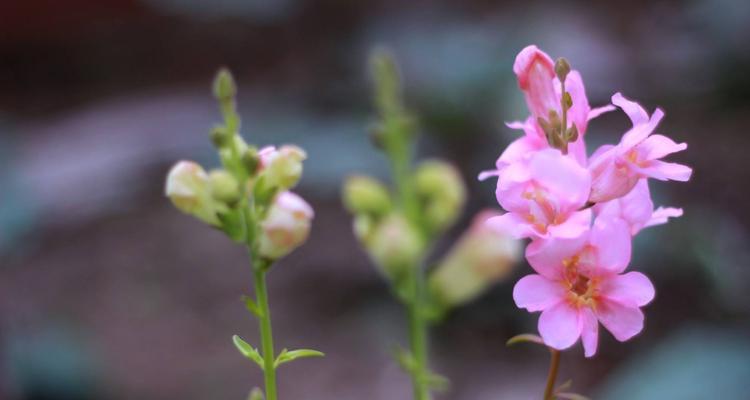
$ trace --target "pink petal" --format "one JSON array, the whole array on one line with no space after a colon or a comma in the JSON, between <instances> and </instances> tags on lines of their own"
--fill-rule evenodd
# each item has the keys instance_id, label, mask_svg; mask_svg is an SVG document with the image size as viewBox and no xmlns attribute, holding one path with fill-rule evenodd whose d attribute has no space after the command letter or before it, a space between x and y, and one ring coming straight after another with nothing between
<instances>
[{"instance_id":1,"label":"pink petal","mask_svg":"<svg viewBox=\"0 0 750 400\"><path fill-rule=\"evenodd\" d=\"M581 334L582 328L581 318L578 311L569 305L567 302L563 301L554 306L543 311L539 319L538 326L540 334L546 345L562 351L572 346L578 339Z\"/></svg>"},{"instance_id":2,"label":"pink petal","mask_svg":"<svg viewBox=\"0 0 750 400\"><path fill-rule=\"evenodd\" d=\"M622 342L631 338L642 331L644 324L644 316L640 309L636 307L629 307L618 303L614 301L605 301L600 301L595 310L596 316L609 332L610 331L617 340Z\"/></svg>"},{"instance_id":3,"label":"pink petal","mask_svg":"<svg viewBox=\"0 0 750 400\"><path fill-rule=\"evenodd\" d=\"M513 298L519 308L525 308L531 312L543 310L553 306L561 301L565 295L565 290L559 282L555 282L539 275L527 275L518 281L514 287L513 292Z\"/></svg>"},{"instance_id":4,"label":"pink petal","mask_svg":"<svg viewBox=\"0 0 750 400\"><path fill-rule=\"evenodd\" d=\"M568 115L571 121L575 123L582 138L585 134L589 118L590 106L585 91L583 81L578 71L573 70L568 75L565 82L566 91L570 93L573 104L569 110ZM562 95L561 90L558 96ZM559 84L559 79L555 81Z\"/></svg>"},{"instance_id":5,"label":"pink petal","mask_svg":"<svg viewBox=\"0 0 750 400\"><path fill-rule=\"evenodd\" d=\"M514 140L501 154L496 163L496 168L501 169L513 163L519 162L532 156L534 152L548 147L547 142L535 136L529 136L527 135Z\"/></svg>"},{"instance_id":6,"label":"pink petal","mask_svg":"<svg viewBox=\"0 0 750 400\"><path fill-rule=\"evenodd\" d=\"M621 148L626 151L640 143L646 139L653 132L660 121L663 118L664 114L662 110L657 108L652 115L649 121L645 123L634 125L633 128L624 134L620 144Z\"/></svg>"},{"instance_id":7,"label":"pink petal","mask_svg":"<svg viewBox=\"0 0 750 400\"><path fill-rule=\"evenodd\" d=\"M592 159L588 169L591 171L592 179L591 192L588 200L595 203L606 202L623 196L630 192L638 181L639 175L630 168L619 167L617 163L619 159L616 155L617 148L614 148L599 155L596 159Z\"/></svg>"},{"instance_id":8,"label":"pink petal","mask_svg":"<svg viewBox=\"0 0 750 400\"><path fill-rule=\"evenodd\" d=\"M639 272L629 272L625 274L613 276L609 279L604 280L600 285L601 295L610 300L629 307L639 307L647 304L652 301L655 295L655 290L650 280L643 274Z\"/></svg>"},{"instance_id":9,"label":"pink petal","mask_svg":"<svg viewBox=\"0 0 750 400\"><path fill-rule=\"evenodd\" d=\"M653 160L658 159L670 154L684 150L687 148L687 143L682 143L678 144L668 137L661 135L651 135L638 145L638 150L639 152L645 160Z\"/></svg>"},{"instance_id":10,"label":"pink petal","mask_svg":"<svg viewBox=\"0 0 750 400\"><path fill-rule=\"evenodd\" d=\"M616 109L613 105L607 105L605 106L599 107L591 109L588 114L587 118L589 121L596 118L605 113L613 111Z\"/></svg>"},{"instance_id":11,"label":"pink petal","mask_svg":"<svg viewBox=\"0 0 750 400\"><path fill-rule=\"evenodd\" d=\"M563 239L568 238L576 238L582 235L587 231L588 231L591 225L591 217L592 213L590 209L580 211L571 213L563 223L555 225L548 225L549 236Z\"/></svg>"},{"instance_id":12,"label":"pink petal","mask_svg":"<svg viewBox=\"0 0 750 400\"><path fill-rule=\"evenodd\" d=\"M528 237L534 234L534 232L532 228L524 218L515 213L507 213L500 216L489 218L486 223L487 227L497 232L513 236L514 238L519 239Z\"/></svg>"},{"instance_id":13,"label":"pink petal","mask_svg":"<svg viewBox=\"0 0 750 400\"><path fill-rule=\"evenodd\" d=\"M581 251L587 242L588 235L581 235L580 237L569 239L554 238L546 240L534 240L526 249L526 257L530 265L536 272L549 279L556 280L561 276L564 260L572 257Z\"/></svg>"},{"instance_id":14,"label":"pink petal","mask_svg":"<svg viewBox=\"0 0 750 400\"><path fill-rule=\"evenodd\" d=\"M631 253L631 237L629 228L625 222L619 218L597 218L591 231L590 238L590 243L596 250L597 259L596 262L597 267L616 273L622 272L626 268L630 261Z\"/></svg>"},{"instance_id":15,"label":"pink petal","mask_svg":"<svg viewBox=\"0 0 750 400\"><path fill-rule=\"evenodd\" d=\"M581 308L582 330L581 336L585 357L591 357L595 355L598 345L598 321L593 311L589 308Z\"/></svg>"},{"instance_id":16,"label":"pink petal","mask_svg":"<svg viewBox=\"0 0 750 400\"><path fill-rule=\"evenodd\" d=\"M490 178L499 176L501 172L498 170L486 170L480 172L477 178L479 181L483 181Z\"/></svg>"},{"instance_id":17,"label":"pink petal","mask_svg":"<svg viewBox=\"0 0 750 400\"><path fill-rule=\"evenodd\" d=\"M671 180L684 182L689 180L692 174L692 169L684 165L675 163L671 163L658 160L654 160L649 162L647 167L637 169L637 171L645 176L664 181Z\"/></svg>"},{"instance_id":18,"label":"pink petal","mask_svg":"<svg viewBox=\"0 0 750 400\"><path fill-rule=\"evenodd\" d=\"M532 45L525 48L517 55L513 68L514 72L517 76L519 86L524 93L528 107L532 114L536 117L547 117L549 110L558 110L560 99L555 92L553 84L553 80L555 76L554 69L554 64L552 60L548 55Z\"/></svg>"},{"instance_id":19,"label":"pink petal","mask_svg":"<svg viewBox=\"0 0 750 400\"><path fill-rule=\"evenodd\" d=\"M622 94L618 92L613 95L611 99L611 103L621 108L628 116L631 120L634 125L642 124L646 123L649 119L647 112L637 103L633 101L626 99Z\"/></svg>"},{"instance_id":20,"label":"pink petal","mask_svg":"<svg viewBox=\"0 0 750 400\"><path fill-rule=\"evenodd\" d=\"M534 180L549 191L556 200L560 210L564 212L577 210L584 205L589 196L591 184L591 178L588 170L570 158L563 156L561 152L555 149L540 150L531 158L529 167L530 173Z\"/></svg>"},{"instance_id":21,"label":"pink petal","mask_svg":"<svg viewBox=\"0 0 750 400\"><path fill-rule=\"evenodd\" d=\"M674 218L679 217L683 215L683 211L681 208L663 207L658 207L652 214L650 219L646 223L643 227L647 227L665 224L669 218Z\"/></svg>"}]
</instances>

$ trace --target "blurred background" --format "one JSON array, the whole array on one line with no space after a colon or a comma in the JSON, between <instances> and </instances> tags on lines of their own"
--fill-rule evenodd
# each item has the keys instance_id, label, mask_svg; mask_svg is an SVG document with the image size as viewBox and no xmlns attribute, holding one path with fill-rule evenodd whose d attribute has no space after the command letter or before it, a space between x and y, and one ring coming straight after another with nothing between
<instances>
[{"instance_id":1,"label":"blurred background","mask_svg":"<svg viewBox=\"0 0 750 400\"><path fill-rule=\"evenodd\" d=\"M494 206L494 183L474 179L517 134L502 123L527 116L512 70L514 55L532 42L556 57L566 56L584 77L591 105L604 105L615 91L667 112L659 131L691 146L673 159L695 168L690 182L652 184L656 204L683 207L686 215L667 225L646 230L635 239L633 268L646 272L655 283L658 298L646 308L645 333L622 345L603 332L598 356L586 361L579 345L564 353L560 382L573 378L573 389L597 399L750 399L750 252L749 248L750 134L750 1L726 0L603 2L466 1L220 0L2 0L0 10L0 399L243 399L262 379L256 367L238 354L229 338L235 333L257 343L256 324L240 302L240 294L251 292L251 273L242 250L219 233L174 209L162 193L167 168L178 159L194 159L210 167L219 164L206 134L220 116L209 89L217 67L230 66L240 84L239 104L246 140L259 144L296 142L309 152L300 192L315 206L316 214L310 241L279 264L268 278L278 347L312 347L327 352L326 358L297 361L280 370L280 394L283 399L407 399L410 382L389 357L394 346L405 341L405 315L351 234L351 221L340 205L339 188L344 176L359 171L387 177L384 157L370 146L366 128L373 119L366 59L374 45L389 45L402 65L408 104L421 118L420 156L439 156L457 163L470 188L469 205L448 238L458 236L479 209ZM451 389L437 398L467 400L538 399L547 373L548 353L533 345L505 348L509 336L535 330L537 316L515 308L511 294L513 282L530 270L522 261L507 278L475 301L454 311L432 334L434 369L452 378ZM610 113L590 124L587 136L590 147L615 140L630 126L623 113Z\"/></svg>"}]
</instances>

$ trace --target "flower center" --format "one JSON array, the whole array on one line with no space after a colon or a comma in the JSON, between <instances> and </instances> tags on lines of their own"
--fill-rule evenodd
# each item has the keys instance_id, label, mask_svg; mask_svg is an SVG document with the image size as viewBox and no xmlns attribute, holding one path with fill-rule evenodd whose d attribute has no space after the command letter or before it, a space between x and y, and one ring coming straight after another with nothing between
<instances>
[{"instance_id":1,"label":"flower center","mask_svg":"<svg viewBox=\"0 0 750 400\"><path fill-rule=\"evenodd\" d=\"M522 196L529 201L528 203L529 209L526 218L536 229L542 233L546 233L548 225L552 225L560 223L559 218L558 207L555 201L541 188L534 186L525 191Z\"/></svg>"},{"instance_id":2,"label":"flower center","mask_svg":"<svg viewBox=\"0 0 750 400\"><path fill-rule=\"evenodd\" d=\"M586 306L595 307L598 294L598 279L590 277L585 273L588 256L585 249L584 251L570 258L563 260L564 271L562 282L561 282L568 292L568 299L571 304L577 307Z\"/></svg>"}]
</instances>

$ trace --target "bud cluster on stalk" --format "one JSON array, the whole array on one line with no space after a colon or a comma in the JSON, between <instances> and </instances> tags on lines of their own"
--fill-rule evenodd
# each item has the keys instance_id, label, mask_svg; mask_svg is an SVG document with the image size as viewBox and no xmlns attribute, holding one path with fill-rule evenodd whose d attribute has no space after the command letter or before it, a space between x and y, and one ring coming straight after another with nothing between
<instances>
[{"instance_id":1,"label":"bud cluster on stalk","mask_svg":"<svg viewBox=\"0 0 750 400\"><path fill-rule=\"evenodd\" d=\"M462 212L467 196L465 183L456 167L442 160L430 159L412 165L412 153L417 127L416 120L405 108L402 101L400 81L396 65L391 56L377 51L372 58L372 70L375 86L375 104L378 110L378 119L372 132L373 143L388 156L393 174L393 188L375 178L362 175L350 176L344 183L342 196L344 205L353 216L353 228L356 236L373 262L391 283L396 293L401 295L402 286L413 269L422 267L428 252L436 240L457 221ZM505 276L519 256L515 240L474 223L444 258L436 262L436 268L426 271L432 316L438 317L451 308L469 301L481 293L493 283Z\"/></svg>"},{"instance_id":2,"label":"bud cluster on stalk","mask_svg":"<svg viewBox=\"0 0 750 400\"><path fill-rule=\"evenodd\" d=\"M245 142L239 132L240 120L235 104L236 86L228 70L220 70L214 82L213 93L219 103L225 122L213 128L209 136L217 150L222 167L208 171L193 161L181 161L175 164L168 173L165 190L166 194L178 209L224 232L233 240L247 244L262 257L272 261L284 256L303 243L309 234L311 221L314 215L312 208L300 197L290 191L301 179L306 152L295 145L269 146L260 149Z\"/></svg>"}]
</instances>

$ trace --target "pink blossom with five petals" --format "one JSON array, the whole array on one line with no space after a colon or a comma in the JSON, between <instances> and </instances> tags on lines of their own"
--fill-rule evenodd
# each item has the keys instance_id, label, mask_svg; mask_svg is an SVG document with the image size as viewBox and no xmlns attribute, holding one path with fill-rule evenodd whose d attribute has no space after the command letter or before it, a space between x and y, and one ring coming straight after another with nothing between
<instances>
[{"instance_id":1,"label":"pink blossom with five petals","mask_svg":"<svg viewBox=\"0 0 750 400\"><path fill-rule=\"evenodd\" d=\"M557 149L544 149L532 154L528 160L511 164L500 173L497 186L496 195L498 202L508 213L488 219L487 223L491 228L505 232L517 238L531 237L538 238L547 238L551 236L569 238L578 236L588 229L591 219L591 209L579 211L585 204L590 190L590 176L587 170L572 159L565 156Z\"/></svg>"},{"instance_id":2,"label":"pink blossom with five petals","mask_svg":"<svg viewBox=\"0 0 750 400\"><path fill-rule=\"evenodd\" d=\"M638 104L623 97L619 92L612 96L612 103L621 108L631 119L633 126L623 137L619 145L606 145L599 148L590 158L589 167L592 177L592 191L589 201L598 203L608 201L626 195L641 178L652 178L664 181L668 180L685 181L689 180L692 173L691 168L680 164L666 162L659 160L667 155L686 149L687 143L677 143L665 136L652 133L665 114L659 108L649 117L646 111Z\"/></svg>"},{"instance_id":3,"label":"pink blossom with five petals","mask_svg":"<svg viewBox=\"0 0 750 400\"><path fill-rule=\"evenodd\" d=\"M642 331L644 324L644 316L640 309L651 301L655 294L653 285L646 276L638 272L623 273L630 260L631 240L628 228L623 220L598 218L591 230L578 238L535 241L527 248L526 258L537 273L523 277L514 287L513 296L517 306L531 312L542 311L538 324L539 331L546 345L559 350L568 349L581 338L586 358L593 356L597 351L599 322L619 341L626 341Z\"/></svg>"}]
</instances>

